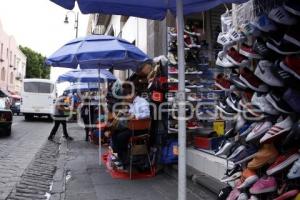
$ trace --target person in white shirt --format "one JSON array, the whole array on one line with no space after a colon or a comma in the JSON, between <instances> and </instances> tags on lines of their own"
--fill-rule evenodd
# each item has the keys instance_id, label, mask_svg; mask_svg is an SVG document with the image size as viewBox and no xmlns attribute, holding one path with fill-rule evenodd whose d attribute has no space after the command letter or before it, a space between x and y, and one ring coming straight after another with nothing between
<instances>
[{"instance_id":1,"label":"person in white shirt","mask_svg":"<svg viewBox=\"0 0 300 200\"><path fill-rule=\"evenodd\" d=\"M129 104L129 109L128 113L127 120L119 122L121 123L126 127L128 120L135 119L139 120L144 119L149 119L150 117L150 109L149 102L144 98L139 96L136 93L132 94L134 95L130 94L125 95L124 101L131 104ZM137 131L133 132L127 128L121 128L120 131L117 131L112 134L112 138L113 148L114 152L118 154L118 160L121 166L125 161L126 157L128 144L130 137L139 135L146 133L143 131Z\"/></svg>"}]
</instances>

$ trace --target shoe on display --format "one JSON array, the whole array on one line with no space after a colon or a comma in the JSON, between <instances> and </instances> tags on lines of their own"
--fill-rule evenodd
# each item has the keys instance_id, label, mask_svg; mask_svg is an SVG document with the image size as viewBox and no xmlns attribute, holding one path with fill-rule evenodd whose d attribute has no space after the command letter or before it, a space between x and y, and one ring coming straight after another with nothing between
<instances>
[{"instance_id":1,"label":"shoe on display","mask_svg":"<svg viewBox=\"0 0 300 200\"><path fill-rule=\"evenodd\" d=\"M299 36L300 34L298 30L298 27L291 27L285 34L283 38L285 40L300 47L300 36Z\"/></svg>"},{"instance_id":2,"label":"shoe on display","mask_svg":"<svg viewBox=\"0 0 300 200\"><path fill-rule=\"evenodd\" d=\"M229 33L220 32L217 39L217 42L223 46L229 46L234 44L234 40L233 42L229 35Z\"/></svg>"},{"instance_id":3,"label":"shoe on display","mask_svg":"<svg viewBox=\"0 0 300 200\"><path fill-rule=\"evenodd\" d=\"M240 96L239 98L235 93L231 92L226 99L226 103L234 110L237 112L240 112L241 110L240 106L239 105ZM234 129L237 130L239 129Z\"/></svg>"},{"instance_id":4,"label":"shoe on display","mask_svg":"<svg viewBox=\"0 0 300 200\"><path fill-rule=\"evenodd\" d=\"M261 31L266 32L276 31L277 29L277 28L275 24L272 20L269 19L267 15L262 15L258 17L257 17L253 23L252 23L255 27Z\"/></svg>"},{"instance_id":5,"label":"shoe on display","mask_svg":"<svg viewBox=\"0 0 300 200\"><path fill-rule=\"evenodd\" d=\"M252 98L251 100L252 104L258 107L262 112L272 115L278 115L281 113L275 109L274 108L266 99L266 95L259 93L255 93Z\"/></svg>"},{"instance_id":6,"label":"shoe on display","mask_svg":"<svg viewBox=\"0 0 300 200\"><path fill-rule=\"evenodd\" d=\"M218 53L218 56L216 61L216 65L219 66L227 68L234 67L235 65L229 61L226 57L225 53L222 51Z\"/></svg>"},{"instance_id":7,"label":"shoe on display","mask_svg":"<svg viewBox=\"0 0 300 200\"><path fill-rule=\"evenodd\" d=\"M219 150L220 151L217 151L215 155L219 156L223 155L227 156L229 153L231 148L233 147L234 143L233 141L229 141L227 140L224 144Z\"/></svg>"},{"instance_id":8,"label":"shoe on display","mask_svg":"<svg viewBox=\"0 0 300 200\"><path fill-rule=\"evenodd\" d=\"M191 130L195 130L201 128L201 127L197 121L193 120L189 120L187 123L186 128L187 126L187 129Z\"/></svg>"},{"instance_id":9,"label":"shoe on display","mask_svg":"<svg viewBox=\"0 0 300 200\"><path fill-rule=\"evenodd\" d=\"M225 100L219 101L218 106L217 104L217 109L221 111L223 113L229 115L235 115L237 112L230 107L226 102L226 98Z\"/></svg>"},{"instance_id":10,"label":"shoe on display","mask_svg":"<svg viewBox=\"0 0 300 200\"><path fill-rule=\"evenodd\" d=\"M287 0L289 1L285 1L283 5L284 9L291 13L291 14L295 15L300 16L300 5L298 0Z\"/></svg>"},{"instance_id":11,"label":"shoe on display","mask_svg":"<svg viewBox=\"0 0 300 200\"><path fill-rule=\"evenodd\" d=\"M228 139L236 136L237 134L237 133L234 128L231 128L231 129L227 131L224 135L224 137Z\"/></svg>"},{"instance_id":12,"label":"shoe on display","mask_svg":"<svg viewBox=\"0 0 300 200\"><path fill-rule=\"evenodd\" d=\"M255 128L248 134L246 138L246 142L249 142L253 140L261 138L272 126L272 123L269 121L265 121L261 122L257 122Z\"/></svg>"},{"instance_id":13,"label":"shoe on display","mask_svg":"<svg viewBox=\"0 0 300 200\"><path fill-rule=\"evenodd\" d=\"M294 122L290 116L287 117L281 121L272 126L272 128L260 139L260 143L262 143L267 142L267 141L272 139L277 136L281 135L281 134L291 130L292 127Z\"/></svg>"},{"instance_id":14,"label":"shoe on display","mask_svg":"<svg viewBox=\"0 0 300 200\"><path fill-rule=\"evenodd\" d=\"M178 83L178 79L171 77L169 77L168 80L169 83Z\"/></svg>"},{"instance_id":15,"label":"shoe on display","mask_svg":"<svg viewBox=\"0 0 300 200\"><path fill-rule=\"evenodd\" d=\"M173 65L177 65L177 59L173 53L172 52L168 52L168 58L169 62Z\"/></svg>"},{"instance_id":16,"label":"shoe on display","mask_svg":"<svg viewBox=\"0 0 300 200\"><path fill-rule=\"evenodd\" d=\"M240 112L236 117L234 128L237 133L241 128L245 127L244 126L247 122L243 117L243 116ZM240 105L239 104L239 102L236 103L239 105L234 105L237 106L238 109ZM241 109L240 111L242 111Z\"/></svg>"},{"instance_id":17,"label":"shoe on display","mask_svg":"<svg viewBox=\"0 0 300 200\"><path fill-rule=\"evenodd\" d=\"M245 40L247 38L240 32L238 32L233 29L232 28L229 32L229 36L232 41L235 42L240 42Z\"/></svg>"},{"instance_id":18,"label":"shoe on display","mask_svg":"<svg viewBox=\"0 0 300 200\"><path fill-rule=\"evenodd\" d=\"M230 79L229 79L233 85L234 84L237 88L243 89L244 90L248 88L240 79L238 74L231 73L230 75Z\"/></svg>"},{"instance_id":19,"label":"shoe on display","mask_svg":"<svg viewBox=\"0 0 300 200\"><path fill-rule=\"evenodd\" d=\"M299 122L294 124L292 129L285 138L282 143L282 146L283 150L287 150L291 148L291 147L295 147L299 145L297 144L300 144L300 126Z\"/></svg>"},{"instance_id":20,"label":"shoe on display","mask_svg":"<svg viewBox=\"0 0 300 200\"><path fill-rule=\"evenodd\" d=\"M277 189L277 183L274 177L267 176L263 176L265 177L260 178L249 190L251 194L262 194L266 193L275 192Z\"/></svg>"},{"instance_id":21,"label":"shoe on display","mask_svg":"<svg viewBox=\"0 0 300 200\"><path fill-rule=\"evenodd\" d=\"M268 48L267 48L266 44L261 38L257 38L253 45L253 50L258 53L261 57L268 58L270 58L275 57L273 52Z\"/></svg>"},{"instance_id":22,"label":"shoe on display","mask_svg":"<svg viewBox=\"0 0 300 200\"><path fill-rule=\"evenodd\" d=\"M249 66L250 62L246 57L242 55L232 47L232 48L229 49L227 53L226 57L229 61L235 65L242 67L246 67Z\"/></svg>"},{"instance_id":23,"label":"shoe on display","mask_svg":"<svg viewBox=\"0 0 300 200\"><path fill-rule=\"evenodd\" d=\"M289 179L293 179L300 178L300 158L295 162L294 163L291 169L290 168L288 175L287 173L287 178Z\"/></svg>"},{"instance_id":24,"label":"shoe on display","mask_svg":"<svg viewBox=\"0 0 300 200\"><path fill-rule=\"evenodd\" d=\"M277 77L272 73L273 63L267 60L261 60L257 65L256 69L254 74L261 80L265 83L271 86L276 87L283 87L284 85L283 81Z\"/></svg>"},{"instance_id":25,"label":"shoe on display","mask_svg":"<svg viewBox=\"0 0 300 200\"><path fill-rule=\"evenodd\" d=\"M241 145L237 148L236 148L228 158L228 160L231 160L237 156L244 150L247 148L243 145Z\"/></svg>"},{"instance_id":26,"label":"shoe on display","mask_svg":"<svg viewBox=\"0 0 300 200\"><path fill-rule=\"evenodd\" d=\"M267 170L267 175L272 175L286 168L292 164L297 160L300 158L300 156L298 152L294 150L293 150L288 153L278 156L276 160Z\"/></svg>"},{"instance_id":27,"label":"shoe on display","mask_svg":"<svg viewBox=\"0 0 300 200\"><path fill-rule=\"evenodd\" d=\"M217 200L226 200L226 199L229 195L232 190L232 187L231 186L227 186L227 187L221 189L218 195L218 196Z\"/></svg>"},{"instance_id":28,"label":"shoe on display","mask_svg":"<svg viewBox=\"0 0 300 200\"><path fill-rule=\"evenodd\" d=\"M292 198L297 196L297 195L300 191L300 190L296 189L292 190L290 190L284 193L278 197L273 200L285 200L292 199Z\"/></svg>"},{"instance_id":29,"label":"shoe on display","mask_svg":"<svg viewBox=\"0 0 300 200\"><path fill-rule=\"evenodd\" d=\"M229 160L233 162L235 164L240 164L244 163L248 161L254 157L258 150L256 146L252 145L245 145L245 149L241 151L238 155L230 159Z\"/></svg>"},{"instance_id":30,"label":"shoe on display","mask_svg":"<svg viewBox=\"0 0 300 200\"><path fill-rule=\"evenodd\" d=\"M261 59L262 57L261 55L256 52L255 51L253 48L244 44L242 44L239 50L239 52L240 54L245 56L249 58L257 59Z\"/></svg>"},{"instance_id":31,"label":"shoe on display","mask_svg":"<svg viewBox=\"0 0 300 200\"><path fill-rule=\"evenodd\" d=\"M296 77L284 70L280 67L280 62L282 61L277 60L274 64L273 71L274 75L275 75L279 78L283 80L285 86L293 88L297 88L295 89L300 90L300 80L296 78Z\"/></svg>"},{"instance_id":32,"label":"shoe on display","mask_svg":"<svg viewBox=\"0 0 300 200\"><path fill-rule=\"evenodd\" d=\"M289 26L294 25L297 23L297 19L293 16L288 13L283 7L278 7L271 10L268 15L269 18L277 23Z\"/></svg>"},{"instance_id":33,"label":"shoe on display","mask_svg":"<svg viewBox=\"0 0 300 200\"><path fill-rule=\"evenodd\" d=\"M247 68L243 68L242 67L240 76L239 78L251 89L258 92L268 92L269 88L266 84L265 84L259 79Z\"/></svg>"},{"instance_id":34,"label":"shoe on display","mask_svg":"<svg viewBox=\"0 0 300 200\"><path fill-rule=\"evenodd\" d=\"M247 168L245 168L242 173L241 179L243 180L241 185L236 188L241 189L243 189L251 187L254 183L256 183L259 178L255 172L256 171L251 170Z\"/></svg>"},{"instance_id":35,"label":"shoe on display","mask_svg":"<svg viewBox=\"0 0 300 200\"><path fill-rule=\"evenodd\" d=\"M299 69L300 61L300 57L298 56L286 56L284 60L285 61L280 62L280 67L286 71L290 73L300 80L300 67Z\"/></svg>"},{"instance_id":36,"label":"shoe on display","mask_svg":"<svg viewBox=\"0 0 300 200\"><path fill-rule=\"evenodd\" d=\"M240 137L247 137L247 136L256 126L258 122L254 122L252 123L247 123L243 126L244 127L240 129L239 133Z\"/></svg>"},{"instance_id":37,"label":"shoe on display","mask_svg":"<svg viewBox=\"0 0 300 200\"><path fill-rule=\"evenodd\" d=\"M284 55L288 55L299 54L300 52L300 48L294 44L286 41L285 40L281 41L280 45L275 44L273 41L270 40L266 43L267 47L276 52L279 54Z\"/></svg>"},{"instance_id":38,"label":"shoe on display","mask_svg":"<svg viewBox=\"0 0 300 200\"><path fill-rule=\"evenodd\" d=\"M222 73L221 73L217 75L215 79L215 84L219 89L224 90L230 90L231 83L226 76Z\"/></svg>"},{"instance_id":39,"label":"shoe on display","mask_svg":"<svg viewBox=\"0 0 300 200\"><path fill-rule=\"evenodd\" d=\"M300 94L299 90L293 89L294 88L290 88L284 93L283 98L284 100L295 112L300 113L300 103L299 105L300 99Z\"/></svg>"},{"instance_id":40,"label":"shoe on display","mask_svg":"<svg viewBox=\"0 0 300 200\"><path fill-rule=\"evenodd\" d=\"M228 182L233 181L239 178L240 178L240 177L242 173L241 167L239 165L235 165L232 169L227 169L226 173L225 174L221 179L220 181L223 182Z\"/></svg>"},{"instance_id":41,"label":"shoe on display","mask_svg":"<svg viewBox=\"0 0 300 200\"><path fill-rule=\"evenodd\" d=\"M253 159L248 163L247 167L252 170L256 170L262 167L267 164L270 164L274 162L278 155L278 151L276 149L273 144L263 144L263 145L260 150L256 153Z\"/></svg>"},{"instance_id":42,"label":"shoe on display","mask_svg":"<svg viewBox=\"0 0 300 200\"><path fill-rule=\"evenodd\" d=\"M237 200L239 196L241 193L237 188L233 188L233 189L230 193L228 197L227 196L226 200Z\"/></svg>"},{"instance_id":43,"label":"shoe on display","mask_svg":"<svg viewBox=\"0 0 300 200\"><path fill-rule=\"evenodd\" d=\"M293 112L293 111L289 105L282 99L283 94L277 93L273 91L266 95L266 99L274 108L280 112L287 114L289 114Z\"/></svg>"},{"instance_id":44,"label":"shoe on display","mask_svg":"<svg viewBox=\"0 0 300 200\"><path fill-rule=\"evenodd\" d=\"M240 28L240 29L244 35L245 34L247 36L248 36L252 35L255 31L255 28L251 23L247 22L243 24L242 24Z\"/></svg>"},{"instance_id":45,"label":"shoe on display","mask_svg":"<svg viewBox=\"0 0 300 200\"><path fill-rule=\"evenodd\" d=\"M242 193L238 196L237 200L248 200L248 196L247 193Z\"/></svg>"},{"instance_id":46,"label":"shoe on display","mask_svg":"<svg viewBox=\"0 0 300 200\"><path fill-rule=\"evenodd\" d=\"M177 74L178 73L178 69L175 67L169 67L168 72L170 74Z\"/></svg>"}]
</instances>

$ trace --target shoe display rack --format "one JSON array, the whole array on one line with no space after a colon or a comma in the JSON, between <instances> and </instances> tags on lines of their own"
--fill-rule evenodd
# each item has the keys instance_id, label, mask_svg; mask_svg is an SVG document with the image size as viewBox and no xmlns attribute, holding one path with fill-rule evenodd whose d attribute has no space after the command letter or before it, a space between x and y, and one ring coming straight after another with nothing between
<instances>
[{"instance_id":1,"label":"shoe display rack","mask_svg":"<svg viewBox=\"0 0 300 200\"><path fill-rule=\"evenodd\" d=\"M216 89L214 79L217 71L224 71L224 69L218 69L212 66L209 58L213 57L212 53L206 41L202 36L202 29L197 26L201 23L191 22L186 25L184 33L185 53L185 58L186 64L185 68L186 86L185 90L187 106L186 107L186 116L190 116L186 122L187 134L187 144L198 149L212 150L216 148L221 140L221 137L214 130L214 124L217 118L215 110L217 100L219 99L220 94L224 94L224 90L220 89ZM168 67L168 92L169 112L168 131L170 135L178 136L177 111L178 107L176 103L176 96L178 93L178 80L177 53L177 36L176 29L169 27L168 30L168 42L169 46L168 51L169 66Z\"/></svg>"},{"instance_id":2,"label":"shoe display rack","mask_svg":"<svg viewBox=\"0 0 300 200\"><path fill-rule=\"evenodd\" d=\"M238 7L237 13L234 11L226 13L221 17L223 28L218 37L218 41L224 48L218 55L216 64L230 72L217 75L216 85L228 91L218 102L217 107L223 118L227 120L232 119L235 123L233 127L224 134L224 140L215 155L226 157L233 167L227 170L221 181L231 185L223 189L220 194L219 199L235 200L240 199L299 199L300 187L300 82L300 1L293 0L283 1L251 1ZM236 22L232 16L239 20Z\"/></svg>"}]
</instances>

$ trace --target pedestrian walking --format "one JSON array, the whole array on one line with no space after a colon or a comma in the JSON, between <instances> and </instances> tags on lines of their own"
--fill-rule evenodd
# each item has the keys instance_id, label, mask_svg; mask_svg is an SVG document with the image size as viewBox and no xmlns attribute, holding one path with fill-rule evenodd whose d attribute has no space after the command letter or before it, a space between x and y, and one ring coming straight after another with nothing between
<instances>
[{"instance_id":1,"label":"pedestrian walking","mask_svg":"<svg viewBox=\"0 0 300 200\"><path fill-rule=\"evenodd\" d=\"M86 99L84 99L83 103L84 103L82 107L81 108L81 117L84 123L85 135L85 141L88 141L90 128L91 123L90 119L91 121L91 112L90 107L89 103L90 105L90 101L87 97Z\"/></svg>"},{"instance_id":2,"label":"pedestrian walking","mask_svg":"<svg viewBox=\"0 0 300 200\"><path fill-rule=\"evenodd\" d=\"M69 107L69 105L65 103L66 96L65 95L61 95L56 102L55 106L54 115L53 120L54 118L54 125L52 129L48 138L48 140L53 140L58 129L60 124L62 124L63 128L63 133L64 137L68 140L73 140L73 138L68 135L67 130L67 116L65 113L65 112L70 110Z\"/></svg>"}]
</instances>

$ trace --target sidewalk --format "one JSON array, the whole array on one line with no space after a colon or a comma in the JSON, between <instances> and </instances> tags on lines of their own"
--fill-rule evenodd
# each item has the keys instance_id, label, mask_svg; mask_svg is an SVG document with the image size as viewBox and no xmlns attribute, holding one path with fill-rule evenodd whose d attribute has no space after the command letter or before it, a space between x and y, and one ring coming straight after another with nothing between
<instances>
[{"instance_id":1,"label":"sidewalk","mask_svg":"<svg viewBox=\"0 0 300 200\"><path fill-rule=\"evenodd\" d=\"M60 155L58 160L57 169L55 176L50 199L53 200L63 199L70 200L155 200L173 200L177 199L177 181L169 176L163 174L151 179L139 180L122 180L112 179L110 175L106 172L106 167L98 165L98 147L83 140L84 136L84 132L82 128L77 127L77 124L68 124L69 133L75 140L71 142L62 141L60 148ZM191 189L188 189L188 200L207 200L214 199L216 197L194 185Z\"/></svg>"}]
</instances>

